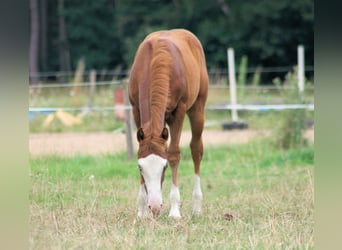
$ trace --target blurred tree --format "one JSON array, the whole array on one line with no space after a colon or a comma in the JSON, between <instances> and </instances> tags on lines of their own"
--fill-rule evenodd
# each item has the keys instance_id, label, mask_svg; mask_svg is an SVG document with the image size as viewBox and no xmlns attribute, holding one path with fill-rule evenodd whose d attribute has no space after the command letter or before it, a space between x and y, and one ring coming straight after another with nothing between
<instances>
[{"instance_id":1,"label":"blurred tree","mask_svg":"<svg viewBox=\"0 0 342 250\"><path fill-rule=\"evenodd\" d=\"M230 0L217 0L213 1L201 0L88 0L71 0L65 1L64 10L58 10L56 1L50 0L44 0L48 1L47 12L47 39L47 54L48 70L58 70L60 64L58 60L62 41L58 40L59 34L58 30L60 17L64 19L68 45L70 52L71 68L75 69L78 59L84 57L87 70L91 68L102 69L113 69L119 67L126 69L130 67L136 50L139 44L148 33L159 29L182 28L188 29L197 35L203 44L206 56L208 68L226 68L226 47L234 47L238 65L242 55L248 56L248 63L250 67L263 66L263 67L292 66L296 63L296 49L298 44L305 45L306 65L313 65L313 19L313 0L295 0L291 1L269 0L250 1Z\"/></svg>"},{"instance_id":2,"label":"blurred tree","mask_svg":"<svg viewBox=\"0 0 342 250\"><path fill-rule=\"evenodd\" d=\"M58 0L59 21L59 70L63 72L67 72L71 71L70 53L69 48L68 39L67 39L65 22L64 13L64 0ZM62 81L65 81L64 76L62 76Z\"/></svg>"},{"instance_id":3,"label":"blurred tree","mask_svg":"<svg viewBox=\"0 0 342 250\"><path fill-rule=\"evenodd\" d=\"M250 14L243 16L247 20L242 21L240 26L241 34L237 42L241 40L243 48L247 53L253 64L257 64L257 61L262 61L264 66L287 65L293 65L296 61L296 50L298 44L305 44L308 55L313 53L313 1L311 0L276 1L262 0L257 5L250 2L246 3L241 10L241 15L246 12ZM306 61L313 63L313 58L308 57Z\"/></svg>"},{"instance_id":4,"label":"blurred tree","mask_svg":"<svg viewBox=\"0 0 342 250\"><path fill-rule=\"evenodd\" d=\"M87 69L94 68L98 69L113 68L123 62L122 47L122 38L118 36L118 32L115 28L115 2L106 0L99 0L95 1L91 0L73 0L66 2L65 9L63 13L65 15L66 25L69 41L73 68L75 68L79 59L83 56Z\"/></svg>"},{"instance_id":5,"label":"blurred tree","mask_svg":"<svg viewBox=\"0 0 342 250\"><path fill-rule=\"evenodd\" d=\"M38 0L30 0L30 18L31 24L30 29L31 27L30 34L30 49L29 54L30 52L29 62L30 80L30 84L36 84L37 82L37 74L39 71L39 18L39 13Z\"/></svg>"},{"instance_id":6,"label":"blurred tree","mask_svg":"<svg viewBox=\"0 0 342 250\"><path fill-rule=\"evenodd\" d=\"M46 71L48 69L47 52L47 38L48 40L47 33L48 28L47 23L47 0L41 0L40 13L41 13L40 24L41 28L40 44L41 44L40 48L41 54L40 53L41 69L42 71Z\"/></svg>"}]
</instances>

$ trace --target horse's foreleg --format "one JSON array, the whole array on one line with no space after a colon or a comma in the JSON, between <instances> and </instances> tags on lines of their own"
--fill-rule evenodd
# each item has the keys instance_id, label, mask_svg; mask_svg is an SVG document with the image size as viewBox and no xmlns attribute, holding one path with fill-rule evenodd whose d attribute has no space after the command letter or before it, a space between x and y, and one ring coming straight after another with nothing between
<instances>
[{"instance_id":1,"label":"horse's foreleg","mask_svg":"<svg viewBox=\"0 0 342 250\"><path fill-rule=\"evenodd\" d=\"M200 180L200 176L197 174L195 174L194 179L194 187L192 195L193 213L193 214L197 215L201 214L202 210L201 208L202 206L203 195L201 189Z\"/></svg>"},{"instance_id":2,"label":"horse's foreleg","mask_svg":"<svg viewBox=\"0 0 342 250\"><path fill-rule=\"evenodd\" d=\"M170 194L170 201L171 209L170 207L169 217L179 218L181 217L180 210L180 194L178 186L178 168L180 160L180 151L179 144L181 133L181 131L185 115L185 105L179 105L176 112L174 113L172 117L168 122L170 129L171 141L168 150L168 161L171 168L172 174L172 184Z\"/></svg>"},{"instance_id":3,"label":"horse's foreleg","mask_svg":"<svg viewBox=\"0 0 342 250\"><path fill-rule=\"evenodd\" d=\"M176 134L173 128L172 127L170 128L171 132L171 142L168 151L168 160L171 168L172 174L172 184L170 192L170 201L171 209L170 207L169 217L181 218L180 209L180 194L178 186L178 168L180 160L180 150L178 145L179 139L175 138L175 137L179 137L180 133Z\"/></svg>"},{"instance_id":4,"label":"horse's foreleg","mask_svg":"<svg viewBox=\"0 0 342 250\"><path fill-rule=\"evenodd\" d=\"M190 145L191 149L192 157L194 165L194 173L195 171L194 180L194 186L192 196L193 210L193 214L200 214L202 205L203 195L201 190L200 179L200 165L203 153L203 148L202 135L204 124L204 111L203 105L197 102L194 106L190 111L188 115L190 120L192 133L192 137Z\"/></svg>"},{"instance_id":5,"label":"horse's foreleg","mask_svg":"<svg viewBox=\"0 0 342 250\"><path fill-rule=\"evenodd\" d=\"M180 211L180 194L179 190L178 185L174 183L174 179L173 177L172 180L172 184L170 192L170 203L171 207L170 208L169 217L178 218L182 217L181 216ZM172 176L177 176L177 170L178 166L177 167L172 169ZM176 180L177 178L177 177L175 178ZM176 174L174 174L175 172Z\"/></svg>"},{"instance_id":6,"label":"horse's foreleg","mask_svg":"<svg viewBox=\"0 0 342 250\"><path fill-rule=\"evenodd\" d=\"M147 204L147 195L143 180L142 178L141 181L140 188L139 190L137 202L138 202L138 212L137 216L140 217L144 217L148 216L149 212Z\"/></svg>"},{"instance_id":7,"label":"horse's foreleg","mask_svg":"<svg viewBox=\"0 0 342 250\"><path fill-rule=\"evenodd\" d=\"M138 206L138 212L137 216L140 217L144 217L148 216L149 212L147 204L147 195L146 190L144 185L144 181L142 177L141 176L141 181L139 191L137 200ZM135 106L134 105L132 111L134 120L137 128L141 127L140 126L140 116L139 109Z\"/></svg>"}]
</instances>

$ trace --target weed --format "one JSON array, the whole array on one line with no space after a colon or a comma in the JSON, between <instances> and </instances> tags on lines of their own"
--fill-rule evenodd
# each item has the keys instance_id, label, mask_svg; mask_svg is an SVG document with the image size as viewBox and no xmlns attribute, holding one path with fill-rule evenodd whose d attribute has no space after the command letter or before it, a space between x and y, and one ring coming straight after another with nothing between
<instances>
[{"instance_id":1,"label":"weed","mask_svg":"<svg viewBox=\"0 0 342 250\"><path fill-rule=\"evenodd\" d=\"M305 109L288 109L283 111L283 115L281 116L277 125L274 132L275 136L274 139L274 143L279 147L283 149L298 148L304 146L306 142L303 137L303 133L305 126L306 113L307 113ZM283 100L284 104L304 104L304 99L303 94L298 91L297 84L297 68L295 67L293 72L289 72L286 76L283 84L289 87L288 93L285 96L283 93ZM275 78L274 83L276 86L280 86L281 82L279 78Z\"/></svg>"}]
</instances>

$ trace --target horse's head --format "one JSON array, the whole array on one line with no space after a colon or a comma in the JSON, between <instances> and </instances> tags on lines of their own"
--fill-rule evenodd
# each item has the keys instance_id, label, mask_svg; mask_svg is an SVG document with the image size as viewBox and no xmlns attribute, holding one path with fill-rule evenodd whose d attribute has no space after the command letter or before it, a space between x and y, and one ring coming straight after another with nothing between
<instances>
[{"instance_id":1,"label":"horse's head","mask_svg":"<svg viewBox=\"0 0 342 250\"><path fill-rule=\"evenodd\" d=\"M138 166L140 173L147 195L147 205L149 209L152 213L155 218L160 214L162 207L163 202L162 199L162 186L164 179L165 171L167 167L166 144L168 137L168 131L165 127L162 132L159 136L153 137L154 136L145 137L143 130L139 129L137 133L137 138L139 142L139 153L143 157L139 157L138 162ZM145 151L145 154L140 152Z\"/></svg>"}]
</instances>

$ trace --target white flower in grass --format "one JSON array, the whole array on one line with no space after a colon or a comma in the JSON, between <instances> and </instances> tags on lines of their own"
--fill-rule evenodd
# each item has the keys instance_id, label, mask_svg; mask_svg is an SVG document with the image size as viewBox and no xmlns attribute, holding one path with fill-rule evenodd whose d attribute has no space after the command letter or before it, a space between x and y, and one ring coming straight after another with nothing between
<instances>
[{"instance_id":1,"label":"white flower in grass","mask_svg":"<svg viewBox=\"0 0 342 250\"><path fill-rule=\"evenodd\" d=\"M94 177L95 179L94 175L90 175L89 177L89 181L94 185Z\"/></svg>"}]
</instances>

